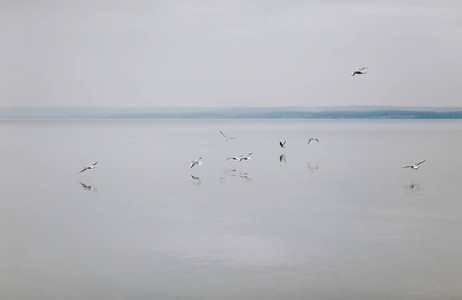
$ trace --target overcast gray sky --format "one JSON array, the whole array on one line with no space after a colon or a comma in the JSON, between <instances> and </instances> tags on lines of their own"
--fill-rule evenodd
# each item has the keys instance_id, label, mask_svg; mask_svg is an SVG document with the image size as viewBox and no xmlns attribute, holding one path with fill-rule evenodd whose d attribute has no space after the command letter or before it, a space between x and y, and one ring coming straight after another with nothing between
<instances>
[{"instance_id":1,"label":"overcast gray sky","mask_svg":"<svg viewBox=\"0 0 462 300\"><path fill-rule=\"evenodd\" d=\"M0 0L0 106L182 106L186 107L273 106L388 105L423 106L460 106L462 93L462 0L373 1L359 0L188 0L118 0ZM351 77L350 72L362 66L369 67L367 75Z\"/></svg>"}]
</instances>

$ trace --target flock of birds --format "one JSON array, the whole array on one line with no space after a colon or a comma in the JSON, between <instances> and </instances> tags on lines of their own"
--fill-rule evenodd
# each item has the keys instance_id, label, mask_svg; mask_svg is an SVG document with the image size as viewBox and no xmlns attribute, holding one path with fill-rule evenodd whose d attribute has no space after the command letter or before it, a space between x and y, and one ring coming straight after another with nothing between
<instances>
[{"instance_id":1,"label":"flock of birds","mask_svg":"<svg viewBox=\"0 0 462 300\"><path fill-rule=\"evenodd\" d=\"M253 153L254 152L250 152L249 154L243 155L232 156L225 159L225 160L229 160L231 159L240 162L244 160L250 160ZM197 165L202 165L202 157L199 157L192 161L191 160L190 168L192 168ZM225 135L221 130L220 133L226 140L227 141L234 139L237 139L234 137L229 137ZM319 143L319 139L313 137L308 140L307 144L308 144L312 141L315 141ZM279 144L281 148L285 148L286 140L283 141L285 142L280 141Z\"/></svg>"},{"instance_id":2,"label":"flock of birds","mask_svg":"<svg viewBox=\"0 0 462 300\"><path fill-rule=\"evenodd\" d=\"M234 156L226 158L226 160L230 160L231 159L236 160L240 162L243 160L247 160L251 159L251 154L252 156L253 152L250 152L249 154L243 155ZM403 168L410 168L415 170L419 169L419 165L426 161L422 160L418 162L411 165L405 165L401 167ZM194 160L193 160L190 165L190 169L197 165L202 165L202 157L199 157ZM227 137L222 131L220 131L221 135L228 141L231 139L235 139L234 137L232 138ZM279 144L281 148L285 148L286 142L286 140L282 141L280 141ZM308 140L307 144L308 144L312 141L315 141L319 143L318 139L314 137L313 137ZM90 167L85 167L88 168Z\"/></svg>"},{"instance_id":3,"label":"flock of birds","mask_svg":"<svg viewBox=\"0 0 462 300\"><path fill-rule=\"evenodd\" d=\"M231 159L240 162L244 160L250 160L253 153L253 151L245 155L241 155L233 156L226 158L227 161ZM368 73L364 70L369 67L361 67L351 73L352 76L365 74ZM410 168L414 170L419 169L419 165L426 161L422 160L418 162L411 165L405 165L401 168ZM190 169L197 165L202 165L202 157L198 157L190 163ZM79 174L85 171L94 169L97 163L96 161L93 165L84 166L83 169L77 174ZM229 137L220 130L220 134L224 137L226 141L234 140L237 137ZM278 142L281 148L285 148L286 140ZM307 144L313 141L319 142L318 138L313 137L308 140Z\"/></svg>"},{"instance_id":4,"label":"flock of birds","mask_svg":"<svg viewBox=\"0 0 462 300\"><path fill-rule=\"evenodd\" d=\"M232 156L225 159L226 161L231 159L240 162L244 160L250 160L253 153L254 152L250 152L249 154L243 155ZM420 165L426 161L422 160L411 165L405 165L400 168L410 168L414 170L418 170ZM198 157L192 161L191 160L190 169L197 165L203 165L202 157ZM79 174L85 171L94 169L98 162L98 161L90 165L84 166L78 174ZM220 134L224 137L226 141L237 139L234 137L229 137L225 135L221 130ZM319 142L318 138L313 137L308 140L307 144L311 144L309 143L313 141ZM286 140L278 142L281 148L285 148ZM89 188L83 184L82 185L85 189ZM191 177L195 178L191 174ZM362 69L364 68L360 68L360 70ZM360 73L363 74L365 73Z\"/></svg>"}]
</instances>

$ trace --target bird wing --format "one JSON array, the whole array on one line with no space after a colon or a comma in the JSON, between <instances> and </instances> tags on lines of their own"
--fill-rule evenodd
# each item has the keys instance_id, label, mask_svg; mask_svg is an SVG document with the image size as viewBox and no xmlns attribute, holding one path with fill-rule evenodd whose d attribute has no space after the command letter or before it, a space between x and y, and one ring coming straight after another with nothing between
<instances>
[{"instance_id":1,"label":"bird wing","mask_svg":"<svg viewBox=\"0 0 462 300\"><path fill-rule=\"evenodd\" d=\"M97 163L98 165L98 161L94 163L93 165L94 167Z\"/></svg>"},{"instance_id":2,"label":"bird wing","mask_svg":"<svg viewBox=\"0 0 462 300\"><path fill-rule=\"evenodd\" d=\"M78 174L83 172L87 170L88 168L89 167L84 167Z\"/></svg>"},{"instance_id":3,"label":"bird wing","mask_svg":"<svg viewBox=\"0 0 462 300\"><path fill-rule=\"evenodd\" d=\"M223 136L226 138L228 137L221 131L220 132L222 135Z\"/></svg>"},{"instance_id":4,"label":"bird wing","mask_svg":"<svg viewBox=\"0 0 462 300\"><path fill-rule=\"evenodd\" d=\"M247 156L249 156L253 154L253 152L251 152L246 155Z\"/></svg>"},{"instance_id":5,"label":"bird wing","mask_svg":"<svg viewBox=\"0 0 462 300\"><path fill-rule=\"evenodd\" d=\"M420 161L415 164L417 166L426 161L424 160Z\"/></svg>"},{"instance_id":6,"label":"bird wing","mask_svg":"<svg viewBox=\"0 0 462 300\"><path fill-rule=\"evenodd\" d=\"M225 160L234 159L232 160L236 160L239 158L233 157L229 157Z\"/></svg>"},{"instance_id":7,"label":"bird wing","mask_svg":"<svg viewBox=\"0 0 462 300\"><path fill-rule=\"evenodd\" d=\"M402 168L411 168L414 166L412 165L406 165L404 166L400 167Z\"/></svg>"}]
</instances>

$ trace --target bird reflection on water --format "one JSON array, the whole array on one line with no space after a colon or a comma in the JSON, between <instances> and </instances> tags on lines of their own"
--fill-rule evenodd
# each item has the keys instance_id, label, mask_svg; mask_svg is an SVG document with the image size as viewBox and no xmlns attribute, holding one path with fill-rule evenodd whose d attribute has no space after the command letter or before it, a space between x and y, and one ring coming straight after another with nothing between
<instances>
[{"instance_id":1,"label":"bird reflection on water","mask_svg":"<svg viewBox=\"0 0 462 300\"><path fill-rule=\"evenodd\" d=\"M78 182L78 184L80 184L83 189L88 191L92 191L96 193L97 191L96 187L82 183L83 182Z\"/></svg>"},{"instance_id":2,"label":"bird reflection on water","mask_svg":"<svg viewBox=\"0 0 462 300\"><path fill-rule=\"evenodd\" d=\"M193 182L193 184L198 185L200 185L202 182L200 177L192 175L191 173L190 176L192 178Z\"/></svg>"},{"instance_id":3,"label":"bird reflection on water","mask_svg":"<svg viewBox=\"0 0 462 300\"><path fill-rule=\"evenodd\" d=\"M421 193L423 189L417 181L412 180L409 185L407 185L404 187L407 193L417 195L421 195Z\"/></svg>"},{"instance_id":4,"label":"bird reflection on water","mask_svg":"<svg viewBox=\"0 0 462 300\"><path fill-rule=\"evenodd\" d=\"M307 164L307 168L311 171L309 172L317 172L319 168L319 162L317 162L313 167L309 161Z\"/></svg>"},{"instance_id":5,"label":"bird reflection on water","mask_svg":"<svg viewBox=\"0 0 462 300\"><path fill-rule=\"evenodd\" d=\"M223 181L225 178L232 177L238 177L245 180L245 181L250 182L252 181L252 179L247 172L241 172L236 169L232 169L230 170L226 170L225 169L224 174L225 175L220 178L220 182L223 183Z\"/></svg>"},{"instance_id":6,"label":"bird reflection on water","mask_svg":"<svg viewBox=\"0 0 462 300\"><path fill-rule=\"evenodd\" d=\"M281 154L279 157L280 166L285 165L286 163L286 158L285 154Z\"/></svg>"}]
</instances>

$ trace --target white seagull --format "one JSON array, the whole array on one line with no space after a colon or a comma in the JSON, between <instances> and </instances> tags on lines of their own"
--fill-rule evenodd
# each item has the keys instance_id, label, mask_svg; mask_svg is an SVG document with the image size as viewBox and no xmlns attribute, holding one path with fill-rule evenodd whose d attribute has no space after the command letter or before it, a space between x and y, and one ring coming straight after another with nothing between
<instances>
[{"instance_id":1,"label":"white seagull","mask_svg":"<svg viewBox=\"0 0 462 300\"><path fill-rule=\"evenodd\" d=\"M237 139L234 137L228 137L221 131L220 130L221 135L227 140L225 141L229 141L231 139Z\"/></svg>"},{"instance_id":2,"label":"white seagull","mask_svg":"<svg viewBox=\"0 0 462 300\"><path fill-rule=\"evenodd\" d=\"M196 165L202 165L202 160L201 162L202 157L198 157L198 158L195 159L197 160L192 161L190 167L191 168L195 166Z\"/></svg>"},{"instance_id":3,"label":"white seagull","mask_svg":"<svg viewBox=\"0 0 462 300\"><path fill-rule=\"evenodd\" d=\"M357 74L366 74L367 72L365 71L363 71L369 67L362 67L357 70L353 72L351 72L352 77L353 76Z\"/></svg>"},{"instance_id":4,"label":"white seagull","mask_svg":"<svg viewBox=\"0 0 462 300\"><path fill-rule=\"evenodd\" d=\"M413 165L407 165L400 167L403 168L411 168L415 170L419 169L419 165L423 163L424 162L426 161L424 160L422 160L418 162Z\"/></svg>"},{"instance_id":5,"label":"white seagull","mask_svg":"<svg viewBox=\"0 0 462 300\"><path fill-rule=\"evenodd\" d=\"M96 162L92 165L88 166L84 166L83 168L78 174L83 172L87 170L94 169L96 164L99 162Z\"/></svg>"},{"instance_id":6,"label":"white seagull","mask_svg":"<svg viewBox=\"0 0 462 300\"><path fill-rule=\"evenodd\" d=\"M316 138L313 137L309 139L307 143L308 144L313 140L318 142L319 144L319 140Z\"/></svg>"},{"instance_id":7,"label":"white seagull","mask_svg":"<svg viewBox=\"0 0 462 300\"><path fill-rule=\"evenodd\" d=\"M243 160L250 160L251 158L250 156L254 153L252 152L246 155L242 155L230 157L229 156L226 160L232 159L234 160L238 160L238 162L242 161Z\"/></svg>"},{"instance_id":8,"label":"white seagull","mask_svg":"<svg viewBox=\"0 0 462 300\"><path fill-rule=\"evenodd\" d=\"M281 148L285 148L286 140L283 141L285 142L281 142L281 140L279 143Z\"/></svg>"}]
</instances>

